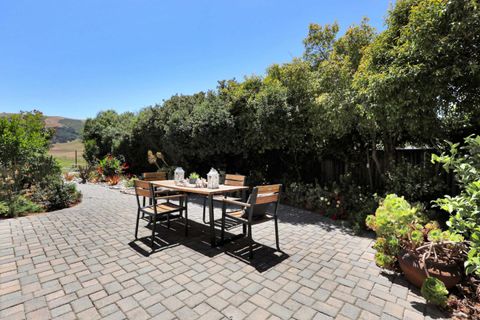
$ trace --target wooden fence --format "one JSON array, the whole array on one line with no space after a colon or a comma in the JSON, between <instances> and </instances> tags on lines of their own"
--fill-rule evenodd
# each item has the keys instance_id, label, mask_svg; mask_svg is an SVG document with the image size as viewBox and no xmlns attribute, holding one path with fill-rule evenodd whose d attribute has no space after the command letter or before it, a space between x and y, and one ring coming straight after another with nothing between
<instances>
[{"instance_id":1,"label":"wooden fence","mask_svg":"<svg viewBox=\"0 0 480 320\"><path fill-rule=\"evenodd\" d=\"M348 163L342 160L336 159L323 159L319 162L319 166L317 174L317 180L321 185L329 184L333 182L339 182L341 176L347 172L351 172L354 181L362 185L370 185L376 188L381 187L383 182L381 177L375 168L373 160L365 155L365 162ZM424 167L431 166L431 154L437 151L433 149L397 149L393 160L398 163L402 161L406 162L414 166L419 166ZM441 174L447 184L451 189L455 187L454 178L452 174L446 174L441 166L434 166L435 173ZM385 165L385 159L383 151L379 149L377 156L381 165Z\"/></svg>"}]
</instances>

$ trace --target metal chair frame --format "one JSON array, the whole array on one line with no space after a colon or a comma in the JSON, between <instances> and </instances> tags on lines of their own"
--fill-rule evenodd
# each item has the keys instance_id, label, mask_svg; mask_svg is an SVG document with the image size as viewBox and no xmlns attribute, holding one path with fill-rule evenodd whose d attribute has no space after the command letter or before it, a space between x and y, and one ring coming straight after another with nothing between
<instances>
[{"instance_id":1,"label":"metal chair frame","mask_svg":"<svg viewBox=\"0 0 480 320\"><path fill-rule=\"evenodd\" d=\"M180 212L176 217L184 218L185 236L188 236L188 198L186 194L181 194L162 196L158 196L153 184L147 181L136 180L134 183L137 203L138 207L135 234L135 240L138 240L138 232L140 217L140 212L144 215L148 215L150 219L149 225L153 224L152 228L151 245L151 252L154 253L154 243L157 220L158 216L167 215L167 228L170 229L170 223L171 213ZM149 198L151 204L145 206L145 202L141 205L140 197ZM179 200L179 206L170 202L170 201L175 199ZM159 204L158 200L167 200ZM185 212L185 217L183 217L183 212Z\"/></svg>"},{"instance_id":2,"label":"metal chair frame","mask_svg":"<svg viewBox=\"0 0 480 320\"><path fill-rule=\"evenodd\" d=\"M249 258L253 259L253 245L254 243L252 235L252 225L268 221L273 217L275 229L276 248L280 252L278 228L278 219L277 212L280 199L280 195L281 185L269 185L267 186L259 186L254 188L247 201L248 202L243 202L225 199L222 206L221 238L222 242L224 241L225 227L225 220L227 216L232 219L239 221L243 224L243 234L246 234L250 242L249 247ZM271 216L266 213L262 219L254 219L254 209L257 205L271 204L269 203L274 203L274 210L272 216ZM240 207L243 209L228 212L226 211L227 204Z\"/></svg>"}]
</instances>

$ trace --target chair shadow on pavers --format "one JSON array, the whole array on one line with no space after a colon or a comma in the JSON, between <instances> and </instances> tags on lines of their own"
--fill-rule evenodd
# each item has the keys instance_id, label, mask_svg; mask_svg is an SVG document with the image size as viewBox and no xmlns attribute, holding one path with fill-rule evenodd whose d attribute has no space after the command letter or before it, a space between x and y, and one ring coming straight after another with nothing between
<instances>
[{"instance_id":1,"label":"chair shadow on pavers","mask_svg":"<svg viewBox=\"0 0 480 320\"><path fill-rule=\"evenodd\" d=\"M172 221L170 229L158 224L156 229L163 228L160 232L156 233L154 244L154 251L153 255L159 255L165 250L179 246L184 246L209 257L214 257L220 254L224 253L254 267L258 272L263 272L280 263L289 257L287 254L278 252L273 248L255 243L254 248L256 254L259 254L252 260L248 260L249 248L249 241L240 234L234 234L227 231L238 227L238 224L232 220L227 229L226 235L234 240L216 248L211 248L209 240L210 235L208 226L198 222L189 220L189 237L184 237L182 232L183 228L183 224L178 221ZM139 237L138 241L130 241L129 246L140 254L146 257L151 256L150 249L151 231L152 225L148 225L144 227L149 230L144 237ZM239 232L243 231L240 226ZM220 234L220 230L218 230L218 235Z\"/></svg>"},{"instance_id":2,"label":"chair shadow on pavers","mask_svg":"<svg viewBox=\"0 0 480 320\"><path fill-rule=\"evenodd\" d=\"M223 250L226 254L254 267L258 272L262 273L279 264L290 257L289 255L284 252L279 252L274 248L255 242L254 241L253 250L255 253L255 258L249 260L250 248L250 241L246 238L240 238L230 242L224 246Z\"/></svg>"}]
</instances>

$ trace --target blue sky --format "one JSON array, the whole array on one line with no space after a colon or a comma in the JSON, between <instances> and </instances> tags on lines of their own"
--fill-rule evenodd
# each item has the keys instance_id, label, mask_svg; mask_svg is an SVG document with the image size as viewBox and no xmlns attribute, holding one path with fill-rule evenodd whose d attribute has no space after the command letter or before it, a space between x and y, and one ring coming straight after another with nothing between
<instances>
[{"instance_id":1,"label":"blue sky","mask_svg":"<svg viewBox=\"0 0 480 320\"><path fill-rule=\"evenodd\" d=\"M322 24L337 21L343 29L367 16L373 26L382 29L384 18L391 2L386 0L347 0L343 1L325 0L256 0L234 1L199 0L194 1L128 0L68 0L46 1L1 0L0 8L0 112L15 112L36 108L48 115L57 115L81 119L94 116L98 111L111 108L120 111L137 111L143 107L158 103L176 93L186 94L216 88L217 80L234 78L241 79L246 75L262 74L270 64L287 62L303 52L302 40L306 36L310 22Z\"/></svg>"}]
</instances>

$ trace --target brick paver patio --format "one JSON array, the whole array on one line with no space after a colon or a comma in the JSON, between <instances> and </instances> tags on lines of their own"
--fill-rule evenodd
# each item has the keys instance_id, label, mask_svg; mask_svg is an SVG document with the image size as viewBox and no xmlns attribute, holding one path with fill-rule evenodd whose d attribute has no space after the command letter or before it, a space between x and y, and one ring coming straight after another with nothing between
<instances>
[{"instance_id":1,"label":"brick paver patio","mask_svg":"<svg viewBox=\"0 0 480 320\"><path fill-rule=\"evenodd\" d=\"M114 190L92 185L82 185L81 189L84 195L83 202L76 207L56 212L0 221L0 319L149 319L300 319L403 319L440 318L441 314L426 304L416 290L412 291L402 278L384 274L372 261L371 238L354 236L315 214L284 206L280 208L280 239L285 255L275 254L273 222L254 226L253 236L262 246L257 247L255 259L251 264L245 260L247 243L242 239L216 249L209 248L207 227L201 224L201 206L191 203L189 216L194 220L189 237L185 239L180 225L172 224L172 231L160 226L157 252L148 257L142 253L149 248L140 241L133 243L136 209L134 198ZM149 237L150 231L142 221L140 231L141 237ZM239 233L242 228L234 228L228 233Z\"/></svg>"}]
</instances>

